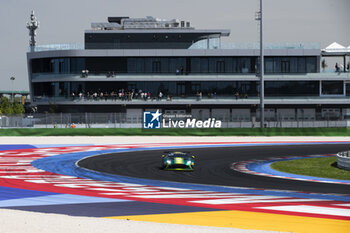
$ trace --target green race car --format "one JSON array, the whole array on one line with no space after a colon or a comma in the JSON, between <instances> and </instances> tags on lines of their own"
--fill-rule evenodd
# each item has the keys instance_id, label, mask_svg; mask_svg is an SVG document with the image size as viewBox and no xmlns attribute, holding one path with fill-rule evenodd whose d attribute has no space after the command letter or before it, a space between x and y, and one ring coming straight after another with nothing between
<instances>
[{"instance_id":1,"label":"green race car","mask_svg":"<svg viewBox=\"0 0 350 233\"><path fill-rule=\"evenodd\" d=\"M189 153L185 152L165 152L162 156L162 168L165 170L178 170L189 171L193 171L194 167L194 156L189 155Z\"/></svg>"}]
</instances>

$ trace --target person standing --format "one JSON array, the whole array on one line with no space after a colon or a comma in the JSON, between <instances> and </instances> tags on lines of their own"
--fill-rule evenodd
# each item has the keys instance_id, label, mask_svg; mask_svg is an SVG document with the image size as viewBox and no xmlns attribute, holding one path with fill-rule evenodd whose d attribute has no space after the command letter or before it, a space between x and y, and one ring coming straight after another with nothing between
<instances>
[{"instance_id":1,"label":"person standing","mask_svg":"<svg viewBox=\"0 0 350 233\"><path fill-rule=\"evenodd\" d=\"M239 96L239 92L237 91L236 90L235 95L236 100L238 100Z\"/></svg>"},{"instance_id":2,"label":"person standing","mask_svg":"<svg viewBox=\"0 0 350 233\"><path fill-rule=\"evenodd\" d=\"M337 71L338 73L340 69L338 63L336 63L335 66L336 73Z\"/></svg>"}]
</instances>

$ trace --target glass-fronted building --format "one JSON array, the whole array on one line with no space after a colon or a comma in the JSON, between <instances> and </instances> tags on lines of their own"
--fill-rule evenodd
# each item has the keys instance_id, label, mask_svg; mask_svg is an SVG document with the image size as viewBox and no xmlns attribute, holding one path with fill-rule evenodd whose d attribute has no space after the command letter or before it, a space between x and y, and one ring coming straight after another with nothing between
<instances>
[{"instance_id":1,"label":"glass-fronted building","mask_svg":"<svg viewBox=\"0 0 350 233\"><path fill-rule=\"evenodd\" d=\"M41 113L47 111L54 105L57 112L127 112L139 114L146 110L157 109L170 113L187 113L202 118L224 115L234 119L250 120L259 118L259 50L256 44L223 44L220 37L229 36L230 31L221 29L203 30L193 28L189 22L174 20L161 20L150 17L143 18L109 17L106 23L92 23L92 28L85 31L85 46L73 45L61 45L37 46L27 54L31 100ZM265 47L265 115L267 119L275 119L279 117L294 120L300 119L311 120L330 118L344 119L350 111L350 76L348 72L321 72L321 51L319 46L314 44L272 44Z\"/></svg>"}]
</instances>

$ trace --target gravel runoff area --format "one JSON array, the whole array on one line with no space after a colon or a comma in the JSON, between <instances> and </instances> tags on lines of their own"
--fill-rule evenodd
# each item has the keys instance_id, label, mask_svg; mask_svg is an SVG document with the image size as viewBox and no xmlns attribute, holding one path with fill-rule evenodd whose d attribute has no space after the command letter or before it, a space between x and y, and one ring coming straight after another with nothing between
<instances>
[{"instance_id":1,"label":"gravel runoff area","mask_svg":"<svg viewBox=\"0 0 350 233\"><path fill-rule=\"evenodd\" d=\"M236 233L247 233L272 232L270 231L244 230L242 229L195 226L171 224L132 221L111 219L82 217L74 217L65 215L49 214L12 210L0 209L0 233L36 233L40 232L51 233L62 233L60 232L71 233L81 232L90 233L109 232L138 233L144 232L161 233L165 232L170 233L176 232L189 233L214 233L218 232L223 233L227 232ZM350 141L350 137L169 137L165 136L161 137L154 137L126 136L120 137L116 136L106 137L84 137L78 136L76 137L0 137L0 144L91 144L104 144L127 143L155 143L178 142L252 142L301 141Z\"/></svg>"}]
</instances>

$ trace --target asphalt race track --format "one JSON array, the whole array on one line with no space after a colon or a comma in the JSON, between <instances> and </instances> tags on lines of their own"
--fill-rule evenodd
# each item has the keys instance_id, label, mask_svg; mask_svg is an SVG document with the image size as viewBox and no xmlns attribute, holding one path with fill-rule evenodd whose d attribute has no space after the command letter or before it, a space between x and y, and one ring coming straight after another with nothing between
<instances>
[{"instance_id":1,"label":"asphalt race track","mask_svg":"<svg viewBox=\"0 0 350 233\"><path fill-rule=\"evenodd\" d=\"M231 164L235 162L257 159L265 159L277 156L299 156L323 154L334 154L341 151L350 150L350 144L313 144L309 145L265 146L200 148L192 149L183 149L196 156L195 161L195 168L194 172L164 171L160 169L161 157L164 150L149 150L143 151L108 154L87 158L80 161L78 165L92 170L125 176L150 179L202 184L245 187L263 189L268 189L289 190L301 192L306 192L342 194L350 194L350 189L348 185L336 184L318 183L303 181L289 180L246 174L235 171L230 168Z\"/></svg>"}]
</instances>

